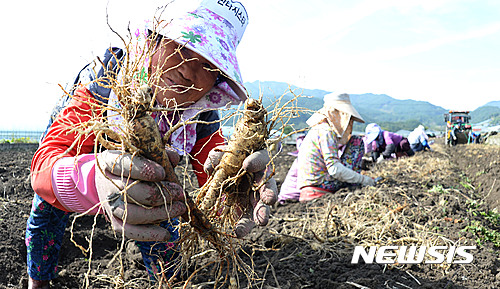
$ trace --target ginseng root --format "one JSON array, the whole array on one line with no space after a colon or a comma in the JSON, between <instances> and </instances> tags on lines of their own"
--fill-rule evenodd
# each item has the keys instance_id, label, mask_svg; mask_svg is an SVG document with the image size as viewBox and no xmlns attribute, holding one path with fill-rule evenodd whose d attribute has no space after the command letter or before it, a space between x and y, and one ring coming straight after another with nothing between
<instances>
[{"instance_id":1,"label":"ginseng root","mask_svg":"<svg viewBox=\"0 0 500 289\"><path fill-rule=\"evenodd\" d=\"M228 216L241 215L243 208L233 208L236 199L243 200L249 200L250 189L253 182L253 175L243 170L242 167L243 161L252 153L265 148L265 142L268 138L268 133L267 124L265 120L266 115L266 111L262 105L261 101L249 98L245 103L243 115L238 121L235 126L235 130L228 142L227 148L224 153L219 163L215 168L211 177L201 189L197 197L197 202L200 206L200 209L210 218L221 216L221 212L232 210L234 214ZM241 192L242 187L250 188L246 192ZM232 225L238 220L232 220Z\"/></svg>"},{"instance_id":2,"label":"ginseng root","mask_svg":"<svg viewBox=\"0 0 500 289\"><path fill-rule=\"evenodd\" d=\"M135 105L134 110L124 109L124 111L134 111L124 117L129 124L130 129L129 134L131 144L140 150L141 155L160 164L165 169L166 177L165 181L173 182L180 184L166 152L164 144L157 124L151 115L146 112L143 106L151 100L151 88L147 86L143 86L138 89L136 99L140 99L141 105ZM184 220L190 224L196 231L207 239L211 243L218 246L217 235L211 230L212 226L195 204L189 195L185 192L185 200L188 208L188 212L182 216Z\"/></svg>"}]
</instances>

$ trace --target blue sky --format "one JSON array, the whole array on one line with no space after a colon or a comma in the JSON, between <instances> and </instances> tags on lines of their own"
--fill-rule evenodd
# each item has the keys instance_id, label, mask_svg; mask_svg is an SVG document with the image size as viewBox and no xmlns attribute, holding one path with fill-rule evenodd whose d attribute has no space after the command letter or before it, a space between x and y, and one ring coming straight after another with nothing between
<instances>
[{"instance_id":1,"label":"blue sky","mask_svg":"<svg viewBox=\"0 0 500 289\"><path fill-rule=\"evenodd\" d=\"M280 81L307 88L314 88L341 93L371 93L386 94L395 98L427 101L445 108L472 110L490 101L500 100L500 57L498 51L500 44L500 0L415 0L411 1L391 0L243 0L249 15L249 24L238 50L238 57L244 81ZM143 18L151 6L169 1L94 0L80 1L9 1L8 8L0 11L0 21L4 28L1 52L4 70L1 80L3 104L0 109L0 126L4 129L40 129L44 127L52 107L61 94L58 84L64 84L72 79L81 67L98 55L109 45L120 45L118 39L109 30L106 24L106 5L108 5L109 20L115 29L123 33L129 19L134 23ZM199 0L183 0L171 5L172 11L195 6Z\"/></svg>"}]
</instances>

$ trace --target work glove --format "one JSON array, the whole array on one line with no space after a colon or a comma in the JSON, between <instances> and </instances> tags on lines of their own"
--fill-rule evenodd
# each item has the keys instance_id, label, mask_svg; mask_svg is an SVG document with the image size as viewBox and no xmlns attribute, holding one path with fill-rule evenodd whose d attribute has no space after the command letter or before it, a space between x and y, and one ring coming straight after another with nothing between
<instances>
[{"instance_id":1,"label":"work glove","mask_svg":"<svg viewBox=\"0 0 500 289\"><path fill-rule=\"evenodd\" d=\"M374 179L368 176L363 175L356 172L346 167L340 162L335 162L328 170L329 174L335 179L343 182L355 184L360 184L363 186L374 186L376 183Z\"/></svg>"},{"instance_id":2,"label":"work glove","mask_svg":"<svg viewBox=\"0 0 500 289\"><path fill-rule=\"evenodd\" d=\"M256 195L250 193L250 201L246 204L240 204L244 211L249 213L243 214L237 223L234 230L235 234L238 238L242 238L249 234L255 225L264 226L268 223L270 215L270 207L276 203L278 194L277 184L273 177L269 177L271 172L266 168L270 162L269 153L265 150L260 150L253 153L243 161L242 168L246 171L254 174L254 187L260 187ZM204 165L204 169L209 175L213 172L215 167L218 165L227 146L219 146L211 150L207 159Z\"/></svg>"},{"instance_id":3,"label":"work glove","mask_svg":"<svg viewBox=\"0 0 500 289\"><path fill-rule=\"evenodd\" d=\"M133 155L114 150L107 150L97 156L96 163L95 183L99 198L112 225L113 230L119 233L123 233L125 237L140 241L166 241L170 239L170 233L156 224L179 216L186 212L187 208L184 202L184 195L182 187L175 183L162 181L165 177L165 170L157 163L137 155ZM179 156L169 150L168 154L173 164L177 166Z\"/></svg>"},{"instance_id":4,"label":"work glove","mask_svg":"<svg viewBox=\"0 0 500 289\"><path fill-rule=\"evenodd\" d=\"M379 163L383 162L385 158L383 157L385 156L381 155L377 158L377 161L375 162Z\"/></svg>"},{"instance_id":5,"label":"work glove","mask_svg":"<svg viewBox=\"0 0 500 289\"><path fill-rule=\"evenodd\" d=\"M363 186L375 186L376 182L373 178L372 178L368 176L359 174L362 176L362 179L360 183Z\"/></svg>"},{"instance_id":6,"label":"work glove","mask_svg":"<svg viewBox=\"0 0 500 289\"><path fill-rule=\"evenodd\" d=\"M362 160L366 161L367 162L372 162L373 160L371 156L363 155Z\"/></svg>"}]
</instances>

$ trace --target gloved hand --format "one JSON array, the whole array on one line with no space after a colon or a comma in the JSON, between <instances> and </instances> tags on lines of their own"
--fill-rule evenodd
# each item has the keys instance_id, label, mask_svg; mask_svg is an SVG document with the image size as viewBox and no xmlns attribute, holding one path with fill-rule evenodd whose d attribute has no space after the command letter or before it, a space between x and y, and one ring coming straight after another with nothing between
<instances>
[{"instance_id":1,"label":"gloved hand","mask_svg":"<svg viewBox=\"0 0 500 289\"><path fill-rule=\"evenodd\" d=\"M179 184L162 181L165 177L165 171L158 163L139 156L135 156L119 151L107 150L97 156L96 164L95 182L99 198L112 225L114 232L123 233L128 238L141 241L166 241L171 238L167 230L156 225L162 221L171 219L182 215L187 209L184 203L184 196L182 188ZM177 165L179 157L170 152L169 156L172 161L173 165ZM126 193L123 192L126 187Z\"/></svg>"},{"instance_id":2,"label":"gloved hand","mask_svg":"<svg viewBox=\"0 0 500 289\"><path fill-rule=\"evenodd\" d=\"M356 184L360 184L364 186L374 186L376 182L372 178L358 173L346 167L340 162L335 162L328 170L329 174L334 178L340 181L350 183Z\"/></svg>"},{"instance_id":3,"label":"gloved hand","mask_svg":"<svg viewBox=\"0 0 500 289\"><path fill-rule=\"evenodd\" d=\"M375 186L376 182L373 178L370 177L365 175L360 175L362 176L361 185L366 186Z\"/></svg>"},{"instance_id":4,"label":"gloved hand","mask_svg":"<svg viewBox=\"0 0 500 289\"><path fill-rule=\"evenodd\" d=\"M381 155L377 158L377 161L375 162L380 163L384 161L384 157L385 156Z\"/></svg>"},{"instance_id":5,"label":"gloved hand","mask_svg":"<svg viewBox=\"0 0 500 289\"><path fill-rule=\"evenodd\" d=\"M238 238L242 238L250 233L255 225L264 226L268 223L270 215L270 206L274 205L277 200L278 191L275 179L272 177L268 179L269 173L267 166L270 161L269 155L266 150L260 150L247 157L242 164L242 168L248 172L254 173L254 187L260 186L257 196L251 195L249 204L240 204L249 214L242 215L235 227L235 233ZM225 150L226 146L218 146L211 151L204 165L204 170L210 175L219 163ZM267 181L263 183L266 179Z\"/></svg>"},{"instance_id":6,"label":"gloved hand","mask_svg":"<svg viewBox=\"0 0 500 289\"><path fill-rule=\"evenodd\" d=\"M363 155L362 160L369 162L372 162L373 160L371 156Z\"/></svg>"}]
</instances>

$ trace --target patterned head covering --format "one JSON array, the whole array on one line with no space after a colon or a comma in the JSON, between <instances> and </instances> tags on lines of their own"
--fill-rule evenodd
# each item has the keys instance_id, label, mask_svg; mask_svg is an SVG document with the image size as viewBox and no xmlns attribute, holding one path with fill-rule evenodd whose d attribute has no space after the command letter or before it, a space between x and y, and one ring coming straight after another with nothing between
<instances>
[{"instance_id":1,"label":"patterned head covering","mask_svg":"<svg viewBox=\"0 0 500 289\"><path fill-rule=\"evenodd\" d=\"M180 113L175 120L165 120L165 116L156 115L162 133L168 132L169 127L179 122L191 120L202 111L220 108L232 104L237 104L248 97L244 86L236 57L236 47L240 42L248 23L248 16L244 7L240 2L228 0L204 0L195 10L173 19L157 19L153 22L146 21L146 29L137 29L134 34L133 45L129 46L130 59L138 64L137 75L137 81L148 79L148 69L150 62L150 56L143 52L147 49L147 41L150 37L150 32L153 31L182 45L204 57L220 70L224 80L217 84L203 97ZM172 133L170 140L172 146L182 155L190 153L196 141L196 123L183 126ZM122 119L120 115L115 115L108 118L111 124L115 126L113 129L118 132L122 131L121 125ZM113 91L110 95L109 103L114 106L120 106L117 96Z\"/></svg>"},{"instance_id":2,"label":"patterned head covering","mask_svg":"<svg viewBox=\"0 0 500 289\"><path fill-rule=\"evenodd\" d=\"M236 48L240 42L248 23L248 15L243 5L239 1L223 0L204 0L197 9L178 18L170 19L159 19L159 24L154 31L183 45L202 56L218 68L219 68L226 81L219 87L229 94L236 94L239 99L243 101L248 97L242 79L236 55Z\"/></svg>"}]
</instances>

